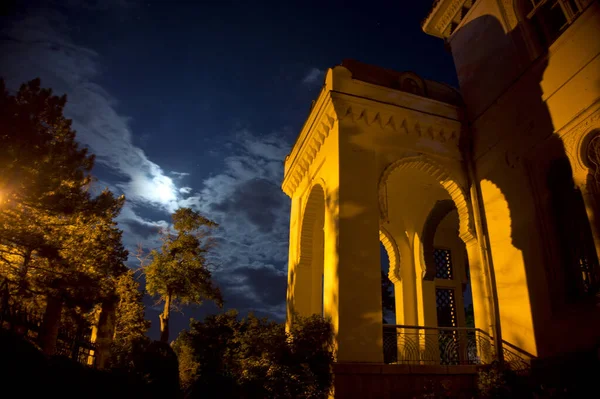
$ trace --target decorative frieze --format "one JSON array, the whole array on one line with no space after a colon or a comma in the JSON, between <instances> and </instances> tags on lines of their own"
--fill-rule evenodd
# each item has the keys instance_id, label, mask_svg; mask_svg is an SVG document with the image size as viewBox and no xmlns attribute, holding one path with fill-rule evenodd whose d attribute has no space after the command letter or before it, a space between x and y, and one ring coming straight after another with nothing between
<instances>
[{"instance_id":1,"label":"decorative frieze","mask_svg":"<svg viewBox=\"0 0 600 399\"><path fill-rule=\"evenodd\" d=\"M299 150L293 163L284 179L282 190L289 196L291 196L307 173L311 165L328 136L337 119L334 108L329 104L317 120L316 120L312 129L308 131L306 139Z\"/></svg>"},{"instance_id":2,"label":"decorative frieze","mask_svg":"<svg viewBox=\"0 0 600 399\"><path fill-rule=\"evenodd\" d=\"M457 131L460 125L456 124L455 129L449 124L436 123L425 125L423 121L413 120L407 116L402 117L401 115L372 110L365 107L360 107L356 105L335 106L342 109L340 121L350 121L359 124L363 124L370 127L375 127L384 130L390 130L408 135L414 135L418 137L423 137L443 143L450 142L458 145L459 135Z\"/></svg>"},{"instance_id":3,"label":"decorative frieze","mask_svg":"<svg viewBox=\"0 0 600 399\"><path fill-rule=\"evenodd\" d=\"M426 139L438 142L456 149L459 141L460 122L448 120L443 118L427 117L430 122L424 121L423 118L418 118L419 111L406 109L398 107L396 112L392 109L388 111L365 104L338 99L328 99L328 103L322 112L313 122L313 126L307 133L304 142L295 144L300 146L284 179L283 189L286 194L291 196L307 174L310 167L328 136L337 121L368 127L370 131L396 132L402 135Z\"/></svg>"}]
</instances>

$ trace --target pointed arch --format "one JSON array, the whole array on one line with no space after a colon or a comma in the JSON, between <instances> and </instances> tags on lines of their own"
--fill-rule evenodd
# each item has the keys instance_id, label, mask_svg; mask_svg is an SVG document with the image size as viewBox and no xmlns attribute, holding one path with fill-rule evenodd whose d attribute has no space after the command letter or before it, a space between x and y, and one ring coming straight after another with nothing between
<instances>
[{"instance_id":1,"label":"pointed arch","mask_svg":"<svg viewBox=\"0 0 600 399\"><path fill-rule=\"evenodd\" d=\"M387 180L393 172L406 169L410 169L422 171L437 181L448 193L455 205L459 216L459 235L465 244L475 239L472 226L472 214L470 210L468 198L464 190L453 176L432 160L424 155L419 155L402 158L388 165L381 175L378 187L379 191L379 197L380 213L381 217L384 221L388 221L387 184Z\"/></svg>"}]
</instances>

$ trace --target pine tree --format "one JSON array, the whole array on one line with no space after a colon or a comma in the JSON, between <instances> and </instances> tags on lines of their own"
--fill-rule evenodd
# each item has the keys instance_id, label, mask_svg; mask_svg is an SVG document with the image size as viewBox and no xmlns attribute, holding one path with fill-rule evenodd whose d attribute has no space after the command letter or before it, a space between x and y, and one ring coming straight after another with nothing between
<instances>
[{"instance_id":1,"label":"pine tree","mask_svg":"<svg viewBox=\"0 0 600 399\"><path fill-rule=\"evenodd\" d=\"M119 276L116 282L116 288L115 292L118 299L116 310L115 337L115 342L131 342L135 340L143 338L150 326L150 322L145 319L145 308L142 301L143 297L143 293L139 290L139 283L137 282L133 270L129 271Z\"/></svg>"},{"instance_id":2,"label":"pine tree","mask_svg":"<svg viewBox=\"0 0 600 399\"><path fill-rule=\"evenodd\" d=\"M67 98L53 95L51 89L42 89L39 78L21 86L16 94L10 95L0 79L0 275L10 283L18 304L44 302L45 311L40 343L48 355L54 352L60 318L65 305L72 309L88 310L106 294L111 291L111 278L124 272L127 253L121 242L121 232L114 221L125 201L124 197L115 198L107 189L95 198L89 191L93 179L91 172L95 158L75 140L76 132L71 129L71 122L62 115Z\"/></svg>"}]
</instances>

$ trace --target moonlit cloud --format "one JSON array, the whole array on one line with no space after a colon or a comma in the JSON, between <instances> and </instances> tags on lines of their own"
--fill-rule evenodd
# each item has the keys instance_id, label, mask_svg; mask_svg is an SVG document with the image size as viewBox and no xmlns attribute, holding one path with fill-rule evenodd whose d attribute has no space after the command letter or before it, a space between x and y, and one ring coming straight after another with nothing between
<instances>
[{"instance_id":1,"label":"moonlit cloud","mask_svg":"<svg viewBox=\"0 0 600 399\"><path fill-rule=\"evenodd\" d=\"M325 71L313 67L310 70L305 76L303 79L303 83L313 86L318 85L323 83L323 80L325 75Z\"/></svg>"},{"instance_id":2,"label":"moonlit cloud","mask_svg":"<svg viewBox=\"0 0 600 399\"><path fill-rule=\"evenodd\" d=\"M122 179L113 186L126 195L127 199L137 204L153 206L171 213L176 207L181 194L173 180L160 166L148 159L143 150L134 145L127 118L116 111L116 101L93 80L99 75L98 54L92 50L78 45L65 33L66 20L61 14L44 9L15 22L2 31L3 37L0 43L0 67L10 87L15 88L23 82L40 76L43 87L52 87L56 94L67 93L68 99L64 114L71 119L79 141L88 146L97 157L97 163L109 169ZM173 176L182 177L186 173L172 172Z\"/></svg>"},{"instance_id":3,"label":"moonlit cloud","mask_svg":"<svg viewBox=\"0 0 600 399\"><path fill-rule=\"evenodd\" d=\"M290 148L288 140L284 139L285 135L257 136L247 131L241 131L232 142L230 155L225 158L223 171L205 179L202 188L180 203L196 208L216 221L221 226L217 232L218 250L215 254L215 261L219 267L214 276L224 288L226 296L234 300L228 306L258 309L278 319L284 318L289 221L289 200L279 187L283 177L283 161ZM241 297L243 302L237 303Z\"/></svg>"},{"instance_id":4,"label":"moonlit cloud","mask_svg":"<svg viewBox=\"0 0 600 399\"><path fill-rule=\"evenodd\" d=\"M107 187L117 194L125 194L127 201L118 219L125 246L133 253L139 244L148 249L160 246L158 230L169 227L171 213L180 206L190 206L220 224L215 234L218 245L212 259L217 266L214 276L224 292L227 306L237 308L242 312L252 310L281 320L285 314L285 291L288 245L289 201L279 187L283 177L283 161L290 148L290 139L286 131L266 136L247 131L236 132L226 144L209 150L220 155L217 162L223 162L221 171L205 177L191 176L186 171L167 171L148 157L142 149L134 145L133 136L144 136L147 132L132 132L127 116L119 114L117 100L96 82L101 70L101 57L96 52L77 43L68 33L68 22L63 15L44 9L29 15L3 28L0 43L0 69L9 87L14 89L24 82L40 76L43 87L52 87L56 94L67 93L68 99L65 114L72 119L77 138L96 155L97 167L110 171L111 178L97 182L97 188ZM303 81L308 84L318 82L322 77L322 71L312 69ZM99 6L99 2L85 1L87 10Z\"/></svg>"}]
</instances>

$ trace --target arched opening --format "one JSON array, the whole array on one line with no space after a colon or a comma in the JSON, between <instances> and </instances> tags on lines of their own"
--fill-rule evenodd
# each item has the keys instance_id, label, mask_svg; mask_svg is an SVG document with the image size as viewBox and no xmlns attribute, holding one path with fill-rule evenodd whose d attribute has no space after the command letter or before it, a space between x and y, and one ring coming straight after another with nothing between
<instances>
[{"instance_id":1,"label":"arched opening","mask_svg":"<svg viewBox=\"0 0 600 399\"><path fill-rule=\"evenodd\" d=\"M476 361L477 348L473 356L466 354L467 340L476 338L459 333L460 328L467 327L467 314L470 315L469 326L474 326L473 299L468 271L468 256L478 256L477 251L467 252L466 243L476 242L469 229L469 209L462 189L447 173L423 157L410 160L402 160L394 170L384 172L383 182L385 194L382 198L382 215L389 230L406 237L411 264L403 265L403 276L406 268L412 268L411 279L402 279L403 301L416 301L416 314L412 317L405 312L401 326L396 327L398 361L403 363L456 364ZM477 257L474 264L480 268Z\"/></svg>"},{"instance_id":2,"label":"arched opening","mask_svg":"<svg viewBox=\"0 0 600 399\"><path fill-rule=\"evenodd\" d=\"M454 202L450 200L441 200L436 203L429 215L423 228L422 241L423 259L425 263L424 280L432 281L435 285L437 325L441 327L474 327L472 294L467 255L465 245L458 235L459 224L458 213ZM467 324L467 313L469 317Z\"/></svg>"},{"instance_id":3,"label":"arched opening","mask_svg":"<svg viewBox=\"0 0 600 399\"><path fill-rule=\"evenodd\" d=\"M324 225L325 197L323 188L319 185L315 185L311 190L303 214L300 241L300 259L295 269L293 285L293 311L302 316L308 316L314 314L323 315L324 311L323 289L324 283Z\"/></svg>"},{"instance_id":4,"label":"arched opening","mask_svg":"<svg viewBox=\"0 0 600 399\"><path fill-rule=\"evenodd\" d=\"M468 272L468 264L466 248L458 233L459 229L459 221L457 209L453 201L449 200L438 200L426 220L423 230L421 246L425 269L423 275L424 295L434 295L434 311L431 306L423 311L428 312L435 312L435 325L440 328L436 338L437 343L429 342L430 347L436 344L440 363L444 365L454 365L462 363L476 361L473 355L470 359L465 347L475 342L474 332L465 332L459 328L474 327L474 317L470 278ZM432 299L425 298L424 303L429 304ZM469 315L469 324L467 324L467 315Z\"/></svg>"}]
</instances>

